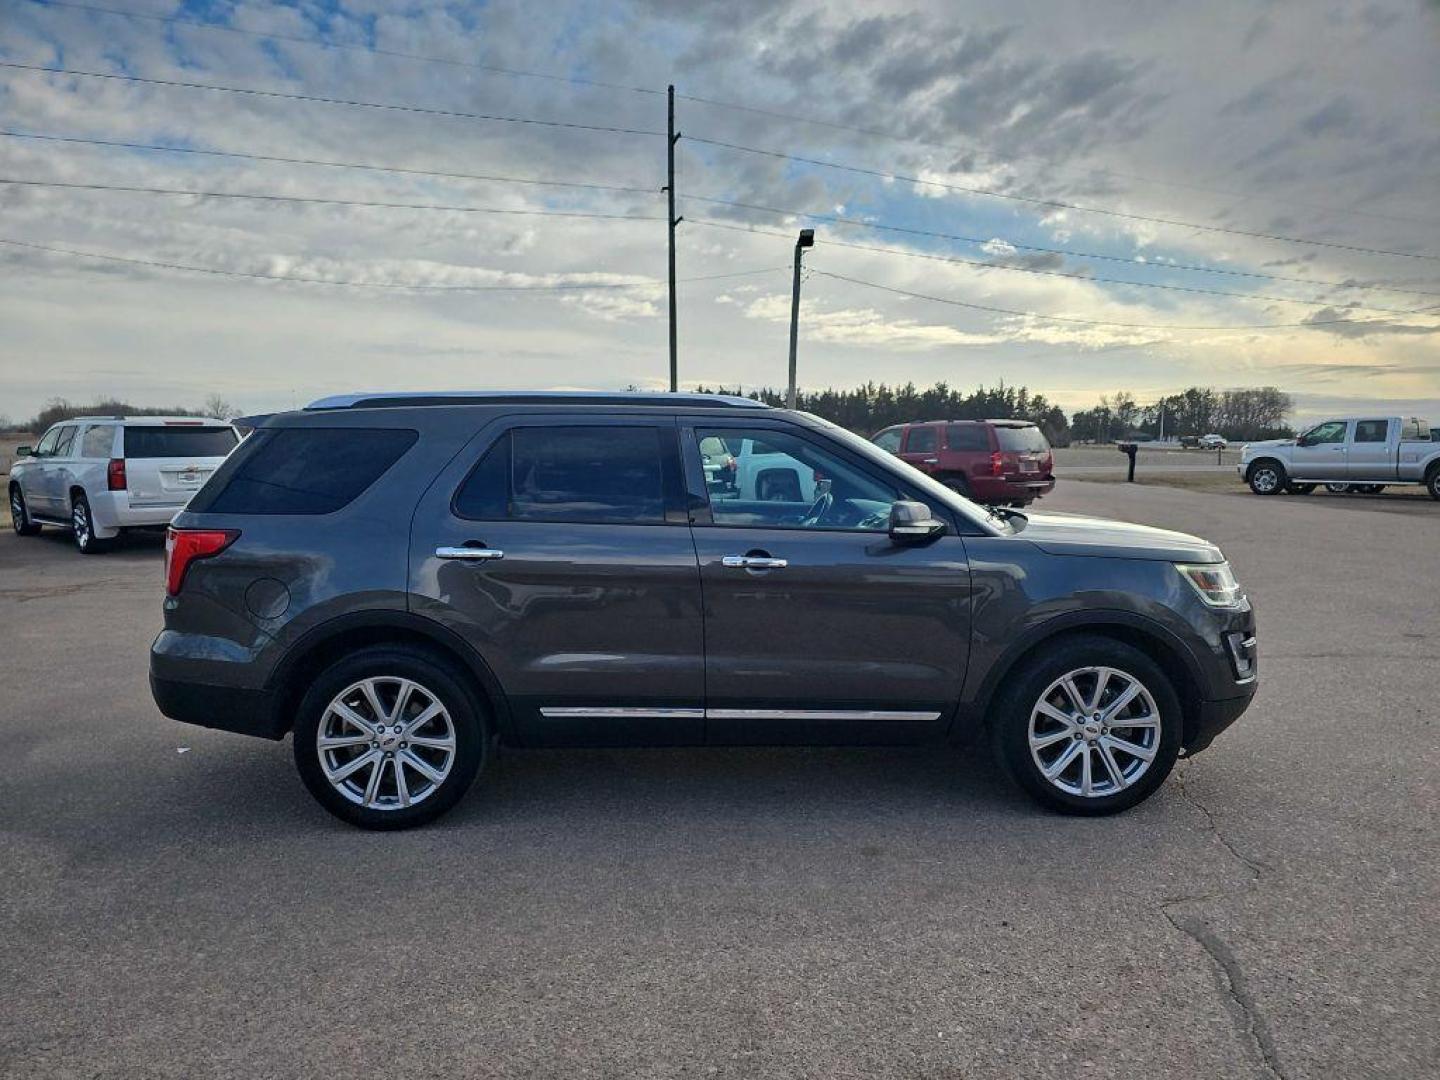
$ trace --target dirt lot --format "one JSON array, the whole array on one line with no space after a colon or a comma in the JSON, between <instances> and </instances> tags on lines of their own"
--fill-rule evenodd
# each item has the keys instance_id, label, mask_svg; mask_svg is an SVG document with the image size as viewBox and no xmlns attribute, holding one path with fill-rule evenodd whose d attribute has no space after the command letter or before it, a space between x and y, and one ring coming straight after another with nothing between
<instances>
[{"instance_id":1,"label":"dirt lot","mask_svg":"<svg viewBox=\"0 0 1440 1080\"><path fill-rule=\"evenodd\" d=\"M1046 507L1127 518L1205 534L1223 545L1259 610L1262 690L1252 711L1135 812L1109 820L1062 819L1037 811L973 751L839 749L507 752L458 809L436 826L407 834L361 834L315 807L295 776L287 746L176 725L157 715L145 684L146 649L160 622L161 548L154 538L131 539L107 557L80 558L62 534L0 538L0 645L4 682L5 797L1 805L0 1074L17 1077L500 1076L525 1077L838 1077L1415 1078L1434 1075L1440 1055L1440 941L1433 928L1440 887L1440 724L1434 674L1440 658L1440 523L1434 514L1337 513L1324 498L1236 498L1177 489L1065 481Z\"/></svg>"}]
</instances>

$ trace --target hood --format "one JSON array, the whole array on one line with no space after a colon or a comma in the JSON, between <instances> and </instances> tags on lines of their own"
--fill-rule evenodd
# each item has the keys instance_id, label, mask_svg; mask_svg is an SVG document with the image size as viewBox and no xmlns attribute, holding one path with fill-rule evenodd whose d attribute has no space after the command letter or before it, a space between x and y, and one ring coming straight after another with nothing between
<instances>
[{"instance_id":1,"label":"hood","mask_svg":"<svg viewBox=\"0 0 1440 1080\"><path fill-rule=\"evenodd\" d=\"M1260 440L1245 443L1243 449L1247 451L1266 448L1295 445L1297 439L1291 438L1280 439Z\"/></svg>"},{"instance_id":2,"label":"hood","mask_svg":"<svg viewBox=\"0 0 1440 1080\"><path fill-rule=\"evenodd\" d=\"M1119 521L1058 513L1027 513L1028 522L1015 534L1050 554L1206 563L1223 561L1219 548L1208 541L1188 534Z\"/></svg>"}]
</instances>

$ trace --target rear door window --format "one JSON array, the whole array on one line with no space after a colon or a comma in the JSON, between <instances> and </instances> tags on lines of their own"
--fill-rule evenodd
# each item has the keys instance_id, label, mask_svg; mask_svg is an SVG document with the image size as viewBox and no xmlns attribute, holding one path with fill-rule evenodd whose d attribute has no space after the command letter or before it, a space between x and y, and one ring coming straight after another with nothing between
<instances>
[{"instance_id":1,"label":"rear door window","mask_svg":"<svg viewBox=\"0 0 1440 1080\"><path fill-rule=\"evenodd\" d=\"M234 429L226 426L138 425L126 427L124 435L124 457L135 459L224 457L234 449L237 439Z\"/></svg>"},{"instance_id":2,"label":"rear door window","mask_svg":"<svg viewBox=\"0 0 1440 1080\"><path fill-rule=\"evenodd\" d=\"M479 520L520 520L582 523L665 524L665 475L661 428L613 426L575 427L544 426L513 428L495 443L455 494L454 509L457 516Z\"/></svg>"},{"instance_id":3,"label":"rear door window","mask_svg":"<svg viewBox=\"0 0 1440 1080\"><path fill-rule=\"evenodd\" d=\"M1388 420L1381 419L1379 420L1361 420L1356 423L1354 439L1355 443L1383 443L1387 441L1388 429Z\"/></svg>"},{"instance_id":4,"label":"rear door window","mask_svg":"<svg viewBox=\"0 0 1440 1080\"><path fill-rule=\"evenodd\" d=\"M953 451L971 451L990 452L990 442L988 431L984 426L969 424L953 424L948 426L947 433L948 448Z\"/></svg>"},{"instance_id":5,"label":"rear door window","mask_svg":"<svg viewBox=\"0 0 1440 1080\"><path fill-rule=\"evenodd\" d=\"M191 503L190 509L201 512L272 515L277 514L314 515L333 513L349 504L386 472L415 442L419 434L411 429L307 428L260 429L217 472Z\"/></svg>"},{"instance_id":6,"label":"rear door window","mask_svg":"<svg viewBox=\"0 0 1440 1080\"><path fill-rule=\"evenodd\" d=\"M1012 452L1044 452L1050 449L1049 445L1042 432L1035 426L1018 427L998 426L994 429L1001 450Z\"/></svg>"}]
</instances>

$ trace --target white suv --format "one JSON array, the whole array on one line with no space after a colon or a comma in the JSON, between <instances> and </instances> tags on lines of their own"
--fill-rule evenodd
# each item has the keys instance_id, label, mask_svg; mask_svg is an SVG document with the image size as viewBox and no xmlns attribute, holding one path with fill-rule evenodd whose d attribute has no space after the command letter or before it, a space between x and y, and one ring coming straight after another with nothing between
<instances>
[{"instance_id":1,"label":"white suv","mask_svg":"<svg viewBox=\"0 0 1440 1080\"><path fill-rule=\"evenodd\" d=\"M225 421L193 417L79 417L53 425L34 448L20 447L10 473L9 496L14 531L21 536L37 535L44 524L71 529L81 553L99 551L124 528L164 526L184 507L240 440L236 430Z\"/></svg>"}]
</instances>

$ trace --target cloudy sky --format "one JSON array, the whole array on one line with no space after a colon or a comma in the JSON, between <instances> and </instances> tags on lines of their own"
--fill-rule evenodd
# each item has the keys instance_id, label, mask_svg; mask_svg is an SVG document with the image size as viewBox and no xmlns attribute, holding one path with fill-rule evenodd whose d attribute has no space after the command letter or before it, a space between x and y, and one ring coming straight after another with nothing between
<instances>
[{"instance_id":1,"label":"cloudy sky","mask_svg":"<svg viewBox=\"0 0 1440 1080\"><path fill-rule=\"evenodd\" d=\"M785 375L792 243L798 227L816 227L802 312L801 384L812 387L877 382L1023 383L1073 409L1122 388L1145 400L1191 385L1278 385L1296 395L1300 419L1352 407L1440 413L1440 5L1412 0L1384 3L1077 4L1064 0L910 3L634 2L330 3L0 0L0 178L0 214L0 412L20 419L54 396L195 404L214 392L253 412L360 388L665 386L665 84L677 86L681 383L782 385Z\"/></svg>"}]
</instances>

